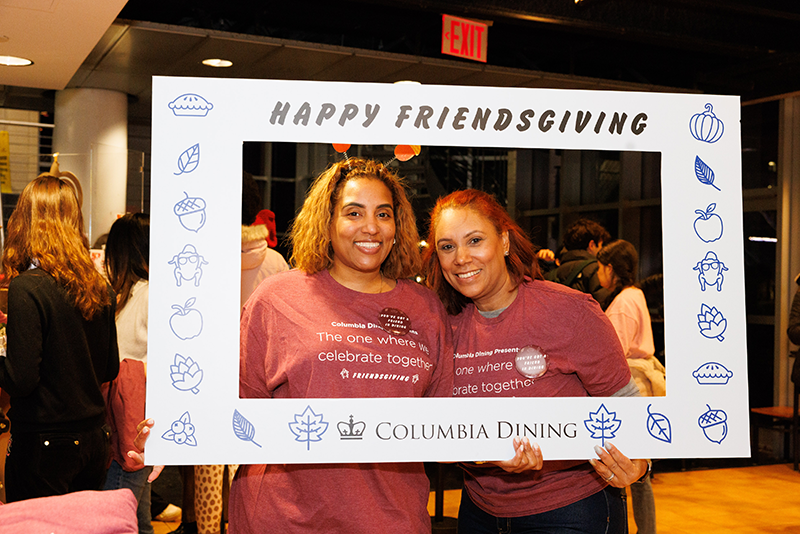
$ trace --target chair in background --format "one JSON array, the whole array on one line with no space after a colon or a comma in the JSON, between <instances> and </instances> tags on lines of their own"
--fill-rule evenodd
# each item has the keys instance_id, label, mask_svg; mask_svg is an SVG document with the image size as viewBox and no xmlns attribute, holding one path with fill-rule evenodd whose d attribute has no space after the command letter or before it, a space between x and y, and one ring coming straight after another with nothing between
<instances>
[{"instance_id":1,"label":"chair in background","mask_svg":"<svg viewBox=\"0 0 800 534\"><path fill-rule=\"evenodd\" d=\"M799 471L798 465L800 461L800 415L797 410L800 399L800 388L798 384L800 380L800 365L795 351L795 361L792 372L793 392L792 407L775 406L771 407L751 408L751 448L754 458L758 454L759 432L760 428L770 428L778 430L784 433L787 439L785 441L790 448L794 471Z\"/></svg>"}]
</instances>

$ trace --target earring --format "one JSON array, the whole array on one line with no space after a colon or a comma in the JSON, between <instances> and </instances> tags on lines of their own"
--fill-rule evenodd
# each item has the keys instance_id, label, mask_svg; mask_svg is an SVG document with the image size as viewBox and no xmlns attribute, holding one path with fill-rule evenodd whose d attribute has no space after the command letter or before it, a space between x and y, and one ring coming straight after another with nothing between
<instances>
[{"instance_id":1,"label":"earring","mask_svg":"<svg viewBox=\"0 0 800 534\"><path fill-rule=\"evenodd\" d=\"M396 239L397 238L393 239L393 244L396 244Z\"/></svg>"},{"instance_id":2,"label":"earring","mask_svg":"<svg viewBox=\"0 0 800 534\"><path fill-rule=\"evenodd\" d=\"M507 249L504 254L504 256L507 256L505 257L509 256L509 252Z\"/></svg>"}]
</instances>

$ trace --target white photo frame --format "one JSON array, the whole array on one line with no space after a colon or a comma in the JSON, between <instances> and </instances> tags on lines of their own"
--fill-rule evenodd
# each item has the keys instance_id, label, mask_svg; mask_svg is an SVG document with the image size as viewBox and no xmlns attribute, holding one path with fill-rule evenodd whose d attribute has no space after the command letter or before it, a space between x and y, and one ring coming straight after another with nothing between
<instances>
[{"instance_id":1,"label":"white photo frame","mask_svg":"<svg viewBox=\"0 0 800 534\"><path fill-rule=\"evenodd\" d=\"M610 440L629 457L678 458L743 457L750 456L743 259L739 98L729 96L419 85L157 77L153 80L149 345L147 415L157 422L147 446L148 464L292 463L491 460L512 457L512 437L524 431L541 445L546 459L583 459L594 457L593 447ZM239 261L242 146L243 141L276 141L306 143L398 144L661 152L665 314L665 341L669 356L669 384L667 397L608 398L239 399L238 392ZM315 435L293 433L290 423L304 417L317 423ZM346 435L350 415L364 424L360 439L343 439ZM714 255L728 270L702 268Z\"/></svg>"}]
</instances>

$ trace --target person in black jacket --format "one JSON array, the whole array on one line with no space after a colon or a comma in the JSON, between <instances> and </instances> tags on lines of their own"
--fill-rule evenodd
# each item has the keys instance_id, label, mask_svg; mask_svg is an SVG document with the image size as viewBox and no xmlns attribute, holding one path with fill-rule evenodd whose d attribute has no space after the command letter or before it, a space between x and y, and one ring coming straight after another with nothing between
<instances>
[{"instance_id":1,"label":"person in black jacket","mask_svg":"<svg viewBox=\"0 0 800 534\"><path fill-rule=\"evenodd\" d=\"M609 296L610 292L601 286L597 273L598 265L595 256L602 247L604 243L608 243L611 239L609 232L599 223L590 219L582 218L572 223L566 230L563 239L563 249L559 257L559 263L555 270L545 275L546 279L564 284L583 292L591 294L600 305L604 311L610 303Z\"/></svg>"},{"instance_id":2,"label":"person in black jacket","mask_svg":"<svg viewBox=\"0 0 800 534\"><path fill-rule=\"evenodd\" d=\"M103 487L109 450L109 437L105 423L105 404L100 384L114 379L120 371L115 322L115 295L91 261L81 213L82 193L78 179L70 173L60 173L55 162L50 173L44 173L26 186L9 221L7 239L2 258L3 269L10 282L8 296L7 355L0 358L0 387L10 395L11 442L6 462L6 489L8 502L85 490L99 490Z\"/></svg>"}]
</instances>

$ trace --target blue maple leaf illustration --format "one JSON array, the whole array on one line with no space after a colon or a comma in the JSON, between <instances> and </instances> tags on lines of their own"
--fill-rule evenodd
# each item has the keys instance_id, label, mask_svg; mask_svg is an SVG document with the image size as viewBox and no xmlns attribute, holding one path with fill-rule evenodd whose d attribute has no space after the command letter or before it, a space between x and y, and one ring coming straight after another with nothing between
<instances>
[{"instance_id":1,"label":"blue maple leaf illustration","mask_svg":"<svg viewBox=\"0 0 800 534\"><path fill-rule=\"evenodd\" d=\"M616 418L616 412L609 412L602 403L597 412L589 412L589 419L585 420L584 423L592 438L601 440L601 446L605 447L604 443L606 439L610 439L615 438L616 431L620 428L622 421Z\"/></svg>"},{"instance_id":2,"label":"blue maple leaf illustration","mask_svg":"<svg viewBox=\"0 0 800 534\"><path fill-rule=\"evenodd\" d=\"M295 436L295 441L307 443L307 450L310 450L310 442L318 442L322 440L322 436L328 428L328 422L323 421L323 415L317 415L308 405L302 414L295 414L294 422L289 423L289 427L291 431Z\"/></svg>"}]
</instances>

